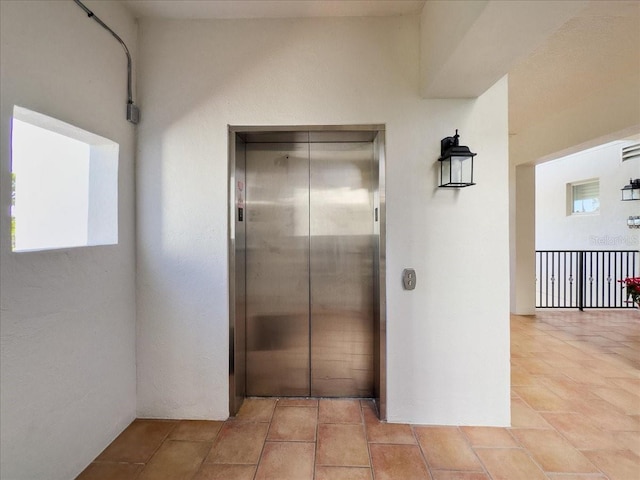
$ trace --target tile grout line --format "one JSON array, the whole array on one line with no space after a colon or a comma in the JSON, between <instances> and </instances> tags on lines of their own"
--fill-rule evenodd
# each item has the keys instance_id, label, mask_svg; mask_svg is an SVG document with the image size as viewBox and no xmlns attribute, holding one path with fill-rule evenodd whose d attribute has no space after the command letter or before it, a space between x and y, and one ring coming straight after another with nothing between
<instances>
[{"instance_id":1,"label":"tile grout line","mask_svg":"<svg viewBox=\"0 0 640 480\"><path fill-rule=\"evenodd\" d=\"M413 424L409 424L421 457L426 467L431 480L433 480L434 476L433 474L433 470L431 466L427 460L421 444L418 438Z\"/></svg>"},{"instance_id":2,"label":"tile grout line","mask_svg":"<svg viewBox=\"0 0 640 480\"><path fill-rule=\"evenodd\" d=\"M264 452L266 445L268 436L271 426L277 405L281 397L276 397L269 418L268 422L264 422L264 423L268 423L268 427L263 441L262 446L256 467L256 469L254 473L253 480L256 480L259 470L261 462L263 458ZM256 423L263 423L263 422L253 422Z\"/></svg>"},{"instance_id":3,"label":"tile grout line","mask_svg":"<svg viewBox=\"0 0 640 480\"><path fill-rule=\"evenodd\" d=\"M482 467L484 472L491 479L492 477L489 472L486 466L482 460L478 455L476 450L472 444L470 439L459 426L456 426L457 430L462 436L465 441ZM496 428L500 428L502 427L498 427Z\"/></svg>"},{"instance_id":4,"label":"tile grout line","mask_svg":"<svg viewBox=\"0 0 640 480\"><path fill-rule=\"evenodd\" d=\"M375 474L373 466L373 461L371 451L371 444L368 438L368 429L364 412L364 407L362 401L359 401L360 412L362 423L364 428L364 432L365 442L366 443L369 462L370 478L375 479Z\"/></svg>"},{"instance_id":5,"label":"tile grout line","mask_svg":"<svg viewBox=\"0 0 640 480\"><path fill-rule=\"evenodd\" d=\"M165 442L169 436L175 429L180 422L181 421L172 421L168 421L175 423L171 429L165 434L162 440L152 454L144 464L144 466L135 478L140 478L149 464L153 459L162 446ZM153 419L142 419L142 421L149 420L155 421ZM156 419L162 421L165 419ZM136 418L132 424L138 419Z\"/></svg>"},{"instance_id":6,"label":"tile grout line","mask_svg":"<svg viewBox=\"0 0 640 480\"><path fill-rule=\"evenodd\" d=\"M312 476L313 480L316 480L317 466L317 460L318 454L317 454L319 442L319 427L320 423L319 421L320 403L320 399L318 399L317 404L316 414L315 437L314 436L315 441L314 456L313 468L313 472Z\"/></svg>"},{"instance_id":7,"label":"tile grout line","mask_svg":"<svg viewBox=\"0 0 640 480\"><path fill-rule=\"evenodd\" d=\"M194 479L202 469L205 464L207 459L213 450L216 444L216 442L221 432L226 424L228 419L224 421L223 420L222 424L216 433L211 443L211 447L209 449L207 453L204 457L201 463L196 471L192 477L192 479Z\"/></svg>"}]
</instances>

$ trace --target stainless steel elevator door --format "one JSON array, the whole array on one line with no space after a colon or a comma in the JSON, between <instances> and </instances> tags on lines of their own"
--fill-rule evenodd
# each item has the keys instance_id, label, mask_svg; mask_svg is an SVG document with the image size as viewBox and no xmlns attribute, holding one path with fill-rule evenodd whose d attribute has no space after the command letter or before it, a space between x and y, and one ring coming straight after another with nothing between
<instances>
[{"instance_id":1,"label":"stainless steel elevator door","mask_svg":"<svg viewBox=\"0 0 640 480\"><path fill-rule=\"evenodd\" d=\"M311 328L311 395L318 396L372 397L373 393L373 271L374 248L373 225L373 143L311 143L310 148L310 256Z\"/></svg>"},{"instance_id":2,"label":"stainless steel elevator door","mask_svg":"<svg viewBox=\"0 0 640 480\"><path fill-rule=\"evenodd\" d=\"M344 396L369 397L373 395L373 279L374 275L373 196L373 143L248 143L246 150L246 392L249 396Z\"/></svg>"},{"instance_id":3,"label":"stainless steel elevator door","mask_svg":"<svg viewBox=\"0 0 640 480\"><path fill-rule=\"evenodd\" d=\"M246 365L247 396L307 396L310 390L309 373L309 163L307 144L248 144L246 150Z\"/></svg>"}]
</instances>

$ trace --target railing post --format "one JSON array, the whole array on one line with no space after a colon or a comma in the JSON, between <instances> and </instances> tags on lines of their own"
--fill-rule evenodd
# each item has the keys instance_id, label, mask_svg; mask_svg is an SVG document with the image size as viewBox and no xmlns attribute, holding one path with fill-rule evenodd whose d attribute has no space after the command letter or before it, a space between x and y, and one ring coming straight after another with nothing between
<instances>
[{"instance_id":1,"label":"railing post","mask_svg":"<svg viewBox=\"0 0 640 480\"><path fill-rule=\"evenodd\" d=\"M577 285L578 303L578 307L580 311L584 311L584 299L585 277L585 270L584 268L585 252L581 250L578 254L578 266Z\"/></svg>"}]
</instances>

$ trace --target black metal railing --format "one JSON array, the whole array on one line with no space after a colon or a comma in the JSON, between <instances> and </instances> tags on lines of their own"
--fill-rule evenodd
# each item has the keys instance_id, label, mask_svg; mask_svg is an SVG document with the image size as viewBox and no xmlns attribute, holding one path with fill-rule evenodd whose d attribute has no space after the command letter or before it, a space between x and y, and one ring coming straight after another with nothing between
<instances>
[{"instance_id":1,"label":"black metal railing","mask_svg":"<svg viewBox=\"0 0 640 480\"><path fill-rule=\"evenodd\" d=\"M635 308L633 303L627 300L627 295L620 280L640 275L640 268L637 262L640 258L639 251L618 251L550 250L536 251L536 308L601 308Z\"/></svg>"}]
</instances>

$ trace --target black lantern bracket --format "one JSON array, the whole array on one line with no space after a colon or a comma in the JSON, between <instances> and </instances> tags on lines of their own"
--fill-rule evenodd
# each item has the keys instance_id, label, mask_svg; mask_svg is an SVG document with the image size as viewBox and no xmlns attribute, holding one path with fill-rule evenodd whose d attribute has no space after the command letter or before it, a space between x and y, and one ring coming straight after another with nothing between
<instances>
[{"instance_id":1,"label":"black lantern bracket","mask_svg":"<svg viewBox=\"0 0 640 480\"><path fill-rule=\"evenodd\" d=\"M462 188L474 185L473 176L473 158L477 154L470 151L469 147L459 145L459 136L457 128L454 136L446 137L441 140L441 154L438 160L440 163L440 182L439 187L444 188Z\"/></svg>"},{"instance_id":2,"label":"black lantern bracket","mask_svg":"<svg viewBox=\"0 0 640 480\"><path fill-rule=\"evenodd\" d=\"M626 185L621 189L622 197L622 201L627 201L640 200L640 178L638 179L630 179L630 184Z\"/></svg>"}]
</instances>

